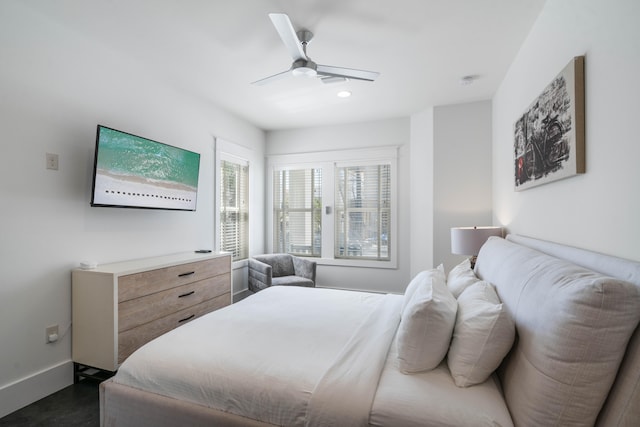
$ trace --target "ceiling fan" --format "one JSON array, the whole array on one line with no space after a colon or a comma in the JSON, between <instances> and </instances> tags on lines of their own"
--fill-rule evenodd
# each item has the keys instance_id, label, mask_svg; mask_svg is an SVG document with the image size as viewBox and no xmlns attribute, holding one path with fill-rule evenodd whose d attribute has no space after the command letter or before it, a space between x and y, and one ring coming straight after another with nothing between
<instances>
[{"instance_id":1,"label":"ceiling fan","mask_svg":"<svg viewBox=\"0 0 640 427\"><path fill-rule=\"evenodd\" d=\"M251 84L263 85L291 75L296 76L320 77L324 83L338 80L351 79L369 81L373 81L381 74L377 72L316 64L307 54L307 46L313 37L313 33L307 30L303 30L296 32L289 18L286 14L278 13L270 13L269 16L279 35L288 50L294 61L289 69L280 73L258 80Z\"/></svg>"}]
</instances>

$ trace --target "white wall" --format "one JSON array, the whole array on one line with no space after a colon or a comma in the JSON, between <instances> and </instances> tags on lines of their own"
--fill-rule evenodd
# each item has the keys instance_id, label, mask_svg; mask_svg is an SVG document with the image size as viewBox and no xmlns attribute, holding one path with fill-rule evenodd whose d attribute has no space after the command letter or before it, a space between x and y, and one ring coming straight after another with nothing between
<instances>
[{"instance_id":1,"label":"white wall","mask_svg":"<svg viewBox=\"0 0 640 427\"><path fill-rule=\"evenodd\" d=\"M494 220L514 232L590 249L640 261L640 141L637 124L639 116L640 72L640 3L636 0L549 0L493 99L493 160ZM516 119L573 57L585 54L586 130L586 174L520 192L513 191L513 125Z\"/></svg>"},{"instance_id":2,"label":"white wall","mask_svg":"<svg viewBox=\"0 0 640 427\"><path fill-rule=\"evenodd\" d=\"M318 285L323 286L391 292L403 292L409 280L417 273L443 262L448 270L465 257L450 254L450 228L454 226L492 225L491 152L491 101L429 108L410 117L372 122L294 130L271 131L267 133L267 155L298 153L331 150L396 145L400 146L398 164L398 217L398 270L328 266L318 265Z\"/></svg>"},{"instance_id":3,"label":"white wall","mask_svg":"<svg viewBox=\"0 0 640 427\"><path fill-rule=\"evenodd\" d=\"M2 152L0 159L0 270L2 274L0 291L0 417L72 382L70 364L71 320L70 271L83 259L95 260L100 263L212 247L214 202L213 137L218 136L249 146L263 159L264 133L260 129L213 106L178 91L153 70L143 68L135 58L126 57L54 23L18 2L0 2L0 121ZM197 212L181 212L123 209L93 208L89 206L95 132L98 123L202 153ZM56 344L45 344L45 326L59 323L62 335ZM59 154L59 171L45 170L46 152ZM262 207L256 202L257 216L262 216Z\"/></svg>"},{"instance_id":4,"label":"white wall","mask_svg":"<svg viewBox=\"0 0 640 427\"><path fill-rule=\"evenodd\" d=\"M288 154L387 146L398 146L398 269L362 268L324 265L320 264L317 268L317 286L403 293L410 277L409 252L409 180L409 157L410 123L409 117L371 122L300 129L272 131L267 132L267 155Z\"/></svg>"},{"instance_id":5,"label":"white wall","mask_svg":"<svg viewBox=\"0 0 640 427\"><path fill-rule=\"evenodd\" d=\"M491 152L491 101L482 101L473 103L434 107L434 201L433 205L434 251L434 265L444 263L446 270L450 269L466 257L451 254L450 231L451 227L492 225Z\"/></svg>"},{"instance_id":6,"label":"white wall","mask_svg":"<svg viewBox=\"0 0 640 427\"><path fill-rule=\"evenodd\" d=\"M417 273L434 267L434 223L433 219L434 211L433 205L434 199L434 111L432 107L422 112L417 113L411 116L410 129L411 133L410 140L410 173L411 177L409 185L410 199L410 276L414 277Z\"/></svg>"},{"instance_id":7,"label":"white wall","mask_svg":"<svg viewBox=\"0 0 640 427\"><path fill-rule=\"evenodd\" d=\"M411 235L411 276L442 263L447 271L466 257L451 254L450 239L450 228L459 226L492 225L491 150L491 101L481 102L433 107L411 116L410 197Z\"/></svg>"}]
</instances>

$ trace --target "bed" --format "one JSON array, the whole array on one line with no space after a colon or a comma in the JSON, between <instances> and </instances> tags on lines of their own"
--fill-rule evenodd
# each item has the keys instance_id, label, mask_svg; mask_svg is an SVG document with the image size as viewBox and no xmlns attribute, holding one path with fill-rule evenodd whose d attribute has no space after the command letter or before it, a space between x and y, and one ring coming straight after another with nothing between
<instances>
[{"instance_id":1,"label":"bed","mask_svg":"<svg viewBox=\"0 0 640 427\"><path fill-rule=\"evenodd\" d=\"M493 238L482 248L474 271L475 281L489 282L500 298L500 307L513 323L514 336L498 369L476 385L457 386L450 361L452 350L433 366L408 373L402 366L406 335L402 335L408 309L414 278L405 295L388 295L318 288L271 287L226 308L201 317L146 344L124 362L115 376L100 385L101 425L134 426L210 425L233 426L297 425L316 426L486 426L539 425L626 425L639 416L640 352L636 329L640 316L640 264L520 236L509 236L508 240ZM450 330L447 345L454 343L456 334ZM431 279L439 274L435 269L424 274Z\"/></svg>"}]
</instances>

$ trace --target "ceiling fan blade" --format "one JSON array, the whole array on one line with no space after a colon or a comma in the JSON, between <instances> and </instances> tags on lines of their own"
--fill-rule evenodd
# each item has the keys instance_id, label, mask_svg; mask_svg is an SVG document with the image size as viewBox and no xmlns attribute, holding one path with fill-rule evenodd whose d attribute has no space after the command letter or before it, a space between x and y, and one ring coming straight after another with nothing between
<instances>
[{"instance_id":1,"label":"ceiling fan blade","mask_svg":"<svg viewBox=\"0 0 640 427\"><path fill-rule=\"evenodd\" d=\"M368 71L364 70L360 70L348 68L338 67L323 65L317 65L317 71L318 75L330 76L337 77L343 77L351 79L363 80L368 81L373 81L381 74L378 72Z\"/></svg>"},{"instance_id":2,"label":"ceiling fan blade","mask_svg":"<svg viewBox=\"0 0 640 427\"><path fill-rule=\"evenodd\" d=\"M291 70L290 69L271 76L252 82L252 84L257 85L264 85L281 79L288 76L290 74Z\"/></svg>"},{"instance_id":3,"label":"ceiling fan blade","mask_svg":"<svg viewBox=\"0 0 640 427\"><path fill-rule=\"evenodd\" d=\"M325 84L342 83L343 83L349 80L345 77L331 76L325 76L321 75L320 78L321 82Z\"/></svg>"},{"instance_id":4,"label":"ceiling fan blade","mask_svg":"<svg viewBox=\"0 0 640 427\"><path fill-rule=\"evenodd\" d=\"M280 13L270 13L269 16L279 35L294 60L303 59L307 60L308 59L303 49L302 45L290 20L288 15Z\"/></svg>"}]
</instances>

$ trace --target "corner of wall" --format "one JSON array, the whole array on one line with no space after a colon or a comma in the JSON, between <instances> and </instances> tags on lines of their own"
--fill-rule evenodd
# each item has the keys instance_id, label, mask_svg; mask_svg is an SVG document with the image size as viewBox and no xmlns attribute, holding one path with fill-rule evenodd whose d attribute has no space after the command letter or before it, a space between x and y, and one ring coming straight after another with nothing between
<instances>
[{"instance_id":1,"label":"corner of wall","mask_svg":"<svg viewBox=\"0 0 640 427\"><path fill-rule=\"evenodd\" d=\"M434 109L430 108L410 116L410 141L409 145L410 157L410 166L411 175L409 187L410 228L410 276L412 277L419 272L432 267L434 262L433 229L433 199L434 184L433 180L434 152Z\"/></svg>"}]
</instances>

